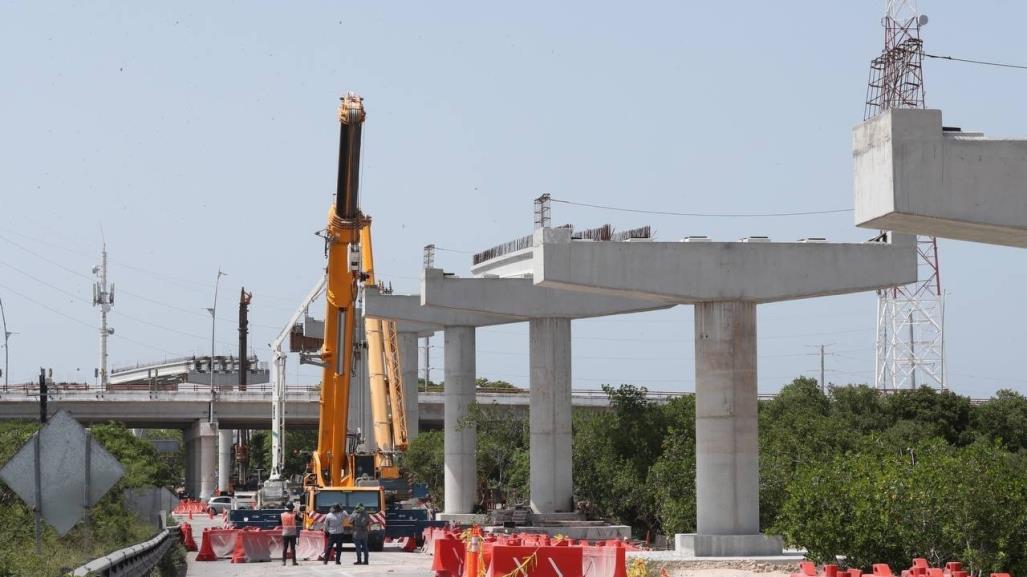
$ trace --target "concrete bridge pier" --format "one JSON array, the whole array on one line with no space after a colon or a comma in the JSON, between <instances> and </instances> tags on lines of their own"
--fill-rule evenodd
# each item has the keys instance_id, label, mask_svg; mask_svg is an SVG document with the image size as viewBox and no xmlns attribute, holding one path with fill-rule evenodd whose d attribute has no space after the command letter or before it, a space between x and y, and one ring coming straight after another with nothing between
<instances>
[{"instance_id":1,"label":"concrete bridge pier","mask_svg":"<svg viewBox=\"0 0 1027 577\"><path fill-rule=\"evenodd\" d=\"M218 429L218 470L217 487L223 493L228 492L230 483L233 463L232 458L233 430L229 429Z\"/></svg>"},{"instance_id":2,"label":"concrete bridge pier","mask_svg":"<svg viewBox=\"0 0 1027 577\"><path fill-rule=\"evenodd\" d=\"M572 290L591 295L602 294L695 305L697 534L676 534L675 547L682 555L698 557L764 556L781 554L782 538L759 533L759 481L757 423L756 308L758 304L866 291L914 282L917 276L915 239L901 235L889 235L890 242L845 243L805 242L706 242L699 243L657 242L574 241L567 229L543 229L535 233L531 258L534 282L540 286Z\"/></svg>"},{"instance_id":3,"label":"concrete bridge pier","mask_svg":"<svg viewBox=\"0 0 1027 577\"><path fill-rule=\"evenodd\" d=\"M207 499L213 495L215 486L215 474L218 465L216 449L217 425L204 420L198 420L184 430L183 438L186 451L186 489L194 498Z\"/></svg>"},{"instance_id":4,"label":"concrete bridge pier","mask_svg":"<svg viewBox=\"0 0 1027 577\"><path fill-rule=\"evenodd\" d=\"M529 448L530 472L529 476L530 504L533 511L542 513L574 512L573 496L571 374L571 319L546 318L529 320L530 361Z\"/></svg>"},{"instance_id":5,"label":"concrete bridge pier","mask_svg":"<svg viewBox=\"0 0 1027 577\"><path fill-rule=\"evenodd\" d=\"M701 535L757 535L759 531L757 404L756 307L754 303L736 302L715 302L695 304L696 412L696 472L697 533Z\"/></svg>"},{"instance_id":6,"label":"concrete bridge pier","mask_svg":"<svg viewBox=\"0 0 1027 577\"><path fill-rule=\"evenodd\" d=\"M418 387L418 334L414 332L397 332L398 344L404 396L404 407L408 426L407 435L410 442L417 438L419 426Z\"/></svg>"},{"instance_id":7,"label":"concrete bridge pier","mask_svg":"<svg viewBox=\"0 0 1027 577\"><path fill-rule=\"evenodd\" d=\"M445 387L444 412L444 480L445 514L464 514L473 512L477 500L476 429L461 422L469 415L469 408L476 398L475 389L476 385L475 328L467 326L446 327L444 333L445 353L444 379Z\"/></svg>"}]
</instances>

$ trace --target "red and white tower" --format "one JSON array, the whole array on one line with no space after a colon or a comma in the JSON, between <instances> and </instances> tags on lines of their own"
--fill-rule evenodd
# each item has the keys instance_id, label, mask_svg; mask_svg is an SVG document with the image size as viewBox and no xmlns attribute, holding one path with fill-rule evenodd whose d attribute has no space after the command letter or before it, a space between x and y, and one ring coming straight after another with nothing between
<instances>
[{"instance_id":1,"label":"red and white tower","mask_svg":"<svg viewBox=\"0 0 1027 577\"><path fill-rule=\"evenodd\" d=\"M921 386L946 387L944 344L944 302L941 287L937 243L935 237L918 237L916 245L918 254L918 282L878 291L875 383L877 388L883 390L908 389ZM920 28L927 23L927 17L919 14L916 0L888 0L884 20L885 46L881 54L872 61L865 110L865 120L891 108L925 108L922 66L923 52Z\"/></svg>"}]
</instances>

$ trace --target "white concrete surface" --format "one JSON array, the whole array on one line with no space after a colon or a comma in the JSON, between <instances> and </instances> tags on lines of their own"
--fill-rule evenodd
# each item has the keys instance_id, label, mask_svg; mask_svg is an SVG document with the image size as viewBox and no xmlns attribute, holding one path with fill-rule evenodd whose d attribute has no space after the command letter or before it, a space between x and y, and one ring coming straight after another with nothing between
<instances>
[{"instance_id":1,"label":"white concrete surface","mask_svg":"<svg viewBox=\"0 0 1027 577\"><path fill-rule=\"evenodd\" d=\"M534 513L573 512L574 508L573 498L571 394L571 320L566 318L532 319L529 323L530 357L529 461L529 493L530 505Z\"/></svg>"},{"instance_id":2,"label":"white concrete surface","mask_svg":"<svg viewBox=\"0 0 1027 577\"><path fill-rule=\"evenodd\" d=\"M186 490L199 499L206 499L213 495L215 487L215 475L217 468L217 458L216 447L217 427L204 419L196 421L184 431L183 438L186 450Z\"/></svg>"},{"instance_id":3,"label":"white concrete surface","mask_svg":"<svg viewBox=\"0 0 1027 577\"><path fill-rule=\"evenodd\" d=\"M1027 248L1027 139L987 138L979 134L943 130L941 110L896 109L885 112L855 128L853 134L855 224L861 227Z\"/></svg>"},{"instance_id":4,"label":"white concrete surface","mask_svg":"<svg viewBox=\"0 0 1027 577\"><path fill-rule=\"evenodd\" d=\"M745 535L713 535L691 534L675 534L675 555L687 558L743 558L747 559L762 558L773 561L786 563L793 562L794 556L783 557L783 542L780 536L759 534Z\"/></svg>"},{"instance_id":5,"label":"white concrete surface","mask_svg":"<svg viewBox=\"0 0 1027 577\"><path fill-rule=\"evenodd\" d=\"M467 326L448 326L444 332L444 381L445 387L444 416L444 513L472 513L477 499L476 428L462 421L469 415L469 406L476 400L475 389L476 385L475 328Z\"/></svg>"},{"instance_id":6,"label":"white concrete surface","mask_svg":"<svg viewBox=\"0 0 1027 577\"><path fill-rule=\"evenodd\" d=\"M859 292L916 281L916 256L913 236L897 236L895 243L777 243L710 242L698 243L666 242L605 242L571 241L568 230L545 229L536 232L533 264L535 285L681 304L722 301L745 301L761 303Z\"/></svg>"},{"instance_id":7,"label":"white concrete surface","mask_svg":"<svg viewBox=\"0 0 1027 577\"><path fill-rule=\"evenodd\" d=\"M756 304L734 302L700 303L695 306L696 410L696 475L697 532L702 535L753 535L759 533L759 477L757 424Z\"/></svg>"},{"instance_id":8,"label":"white concrete surface","mask_svg":"<svg viewBox=\"0 0 1027 577\"><path fill-rule=\"evenodd\" d=\"M419 428L418 391L418 335L414 332L398 332L397 336L400 360L401 377L403 382L404 408L407 424L408 441L412 442L418 435Z\"/></svg>"},{"instance_id":9,"label":"white concrete surface","mask_svg":"<svg viewBox=\"0 0 1027 577\"><path fill-rule=\"evenodd\" d=\"M217 487L223 493L229 491L233 464L232 458L233 430L226 428L220 428L218 431L218 470Z\"/></svg>"}]
</instances>

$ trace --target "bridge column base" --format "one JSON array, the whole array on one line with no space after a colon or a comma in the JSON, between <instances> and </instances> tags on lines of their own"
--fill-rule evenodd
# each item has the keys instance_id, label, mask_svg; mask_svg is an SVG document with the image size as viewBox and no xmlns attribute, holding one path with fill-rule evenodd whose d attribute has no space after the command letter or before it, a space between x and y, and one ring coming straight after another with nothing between
<instances>
[{"instance_id":1,"label":"bridge column base","mask_svg":"<svg viewBox=\"0 0 1027 577\"><path fill-rule=\"evenodd\" d=\"M213 495L215 487L215 474L218 464L218 457L216 449L217 425L200 419L185 429L183 436L186 452L186 489L194 498L207 499Z\"/></svg>"}]
</instances>

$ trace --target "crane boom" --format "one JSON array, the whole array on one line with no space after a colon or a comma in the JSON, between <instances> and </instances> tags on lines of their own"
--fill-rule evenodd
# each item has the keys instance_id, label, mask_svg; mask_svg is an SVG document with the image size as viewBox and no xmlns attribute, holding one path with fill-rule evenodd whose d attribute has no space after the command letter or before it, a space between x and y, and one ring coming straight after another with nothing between
<instances>
[{"instance_id":1,"label":"crane boom","mask_svg":"<svg viewBox=\"0 0 1027 577\"><path fill-rule=\"evenodd\" d=\"M358 202L361 131L365 116L362 98L350 92L343 98L339 109L340 131L339 165L335 203L329 213L326 231L327 249L327 275L324 341L321 356L324 363L319 421L318 447L312 456L312 470L317 488L354 486L354 476L349 463L347 445L347 427L350 381L354 359L353 350L356 302L361 275L359 242L361 229L366 220L360 212Z\"/></svg>"}]
</instances>

